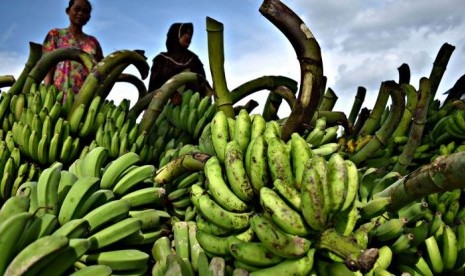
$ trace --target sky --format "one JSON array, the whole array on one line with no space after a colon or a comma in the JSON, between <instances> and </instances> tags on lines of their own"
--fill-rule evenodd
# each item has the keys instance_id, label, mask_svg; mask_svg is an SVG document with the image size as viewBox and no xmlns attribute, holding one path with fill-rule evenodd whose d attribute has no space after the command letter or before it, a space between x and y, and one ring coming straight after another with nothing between
<instances>
[{"instance_id":1,"label":"sky","mask_svg":"<svg viewBox=\"0 0 465 276\"><path fill-rule=\"evenodd\" d=\"M437 98L444 98L441 94L451 87L465 72L465 0L286 0L282 2L294 11L303 21L314 35L321 48L324 74L327 78L327 84L339 98L333 110L349 113L358 87L363 86L368 90L363 107L373 108L381 82L388 80L398 80L398 67L405 63L411 68L411 84L417 88L420 78L429 76L437 53L445 42L456 46L438 90ZM225 74L228 88L232 90L245 82L267 75L282 75L300 82L300 67L294 50L285 36L259 12L262 0L138 0L134 1L118 0L91 0L93 7L91 20L84 28L85 33L93 35L100 41L105 56L117 50L144 50L150 66L154 56L165 50L166 32L173 22L194 22L194 34L190 48L200 57L207 73L207 80L211 81L207 44L206 18L210 17L222 23L224 27ZM23 68L29 53L29 42L41 43L50 29L57 27L68 27L69 21L65 11L68 0L3 0L0 12L0 75L11 75L18 77ZM137 90L129 84L117 83L108 97L116 102L128 97L134 104L137 98ZM261 112L268 91L253 94L242 102L252 98L261 104L253 112ZM284 103L279 112L281 118L288 115L289 109ZM133 66L129 66L125 72L141 77ZM148 85L148 77L144 82Z\"/></svg>"}]
</instances>

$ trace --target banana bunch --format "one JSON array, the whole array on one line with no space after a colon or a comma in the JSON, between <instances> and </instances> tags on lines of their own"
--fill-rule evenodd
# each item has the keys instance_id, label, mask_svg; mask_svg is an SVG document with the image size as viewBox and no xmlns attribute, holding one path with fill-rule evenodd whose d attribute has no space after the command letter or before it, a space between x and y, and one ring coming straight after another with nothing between
<instances>
[{"instance_id":1,"label":"banana bunch","mask_svg":"<svg viewBox=\"0 0 465 276\"><path fill-rule=\"evenodd\" d=\"M319 117L314 124L314 128L306 134L303 135L306 141L312 145L312 147L317 147L329 143L334 143L337 139L339 129L339 125L327 126L326 121L326 117Z\"/></svg>"},{"instance_id":2,"label":"banana bunch","mask_svg":"<svg viewBox=\"0 0 465 276\"><path fill-rule=\"evenodd\" d=\"M181 102L178 104L174 104L171 100L166 104L164 110L165 115L168 119L171 125L179 129L183 130L186 134L190 136L195 140L199 138L202 131L207 123L211 121L216 111L216 106L212 102L212 97L202 97L199 92L195 92L189 89L183 92L181 98Z\"/></svg>"},{"instance_id":3,"label":"banana bunch","mask_svg":"<svg viewBox=\"0 0 465 276\"><path fill-rule=\"evenodd\" d=\"M0 180L0 199L2 202L15 195L23 182L37 180L40 173L40 168L35 164L30 162L24 158L22 158L19 148L15 146L10 130L7 135L8 142L3 140L0 141L0 172L2 176Z\"/></svg>"}]
</instances>

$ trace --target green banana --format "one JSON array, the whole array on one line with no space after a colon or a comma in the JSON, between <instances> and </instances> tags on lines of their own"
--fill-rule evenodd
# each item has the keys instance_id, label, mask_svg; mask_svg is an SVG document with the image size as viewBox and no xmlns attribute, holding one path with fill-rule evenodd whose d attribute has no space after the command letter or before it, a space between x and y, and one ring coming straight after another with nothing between
<instances>
[{"instance_id":1,"label":"green banana","mask_svg":"<svg viewBox=\"0 0 465 276\"><path fill-rule=\"evenodd\" d=\"M211 123L211 135L214 149L216 155L220 161L220 162L224 162L225 149L227 144L230 140L229 133L229 129L227 117L225 113L221 111L216 112Z\"/></svg>"},{"instance_id":2,"label":"green banana","mask_svg":"<svg viewBox=\"0 0 465 276\"><path fill-rule=\"evenodd\" d=\"M279 138L273 137L266 140L268 144L267 151L267 156L269 168L272 180L281 179L285 185L296 186L294 176L292 172L289 155L286 148L285 144Z\"/></svg>"},{"instance_id":3,"label":"green banana","mask_svg":"<svg viewBox=\"0 0 465 276\"><path fill-rule=\"evenodd\" d=\"M209 190L211 195L217 203L228 211L235 212L242 212L246 211L248 207L246 203L239 198L231 189L226 183L223 178L222 168L219 160L216 156L212 156L206 161L204 168L205 174L209 182Z\"/></svg>"},{"instance_id":4,"label":"green banana","mask_svg":"<svg viewBox=\"0 0 465 276\"><path fill-rule=\"evenodd\" d=\"M442 236L442 243L441 254L443 266L443 271L449 271L453 270L456 264L458 254L458 250L457 237L455 231L449 226L445 224Z\"/></svg>"},{"instance_id":5,"label":"green banana","mask_svg":"<svg viewBox=\"0 0 465 276\"><path fill-rule=\"evenodd\" d=\"M140 230L142 224L140 220L136 218L127 218L118 222L106 227L90 236L88 239L90 242L90 250L94 250L101 249L117 242Z\"/></svg>"},{"instance_id":6,"label":"green banana","mask_svg":"<svg viewBox=\"0 0 465 276\"><path fill-rule=\"evenodd\" d=\"M134 187L142 182L147 179L151 179L154 175L155 171L155 167L149 164L137 166L130 170L121 177L116 183L113 188L113 192L117 195L124 195L134 189Z\"/></svg>"},{"instance_id":7,"label":"green banana","mask_svg":"<svg viewBox=\"0 0 465 276\"><path fill-rule=\"evenodd\" d=\"M53 260L68 245L68 238L61 236L49 235L36 240L30 244L17 254L8 266L4 275L23 275L27 273L36 274L48 263L46 262Z\"/></svg>"},{"instance_id":8,"label":"green banana","mask_svg":"<svg viewBox=\"0 0 465 276\"><path fill-rule=\"evenodd\" d=\"M270 251L276 255L286 258L298 258L304 256L308 251L310 249L311 241L303 237L288 234L279 229L271 220L262 215L256 214L252 216L252 217L250 222L253 230L263 245Z\"/></svg>"},{"instance_id":9,"label":"green banana","mask_svg":"<svg viewBox=\"0 0 465 276\"><path fill-rule=\"evenodd\" d=\"M106 265L112 269L114 274L118 271L127 271L139 269L147 266L147 263L149 259L149 255L141 250L135 249L123 249L119 250L107 251L102 251L86 255L84 255L79 259L87 264L95 264Z\"/></svg>"},{"instance_id":10,"label":"green banana","mask_svg":"<svg viewBox=\"0 0 465 276\"><path fill-rule=\"evenodd\" d=\"M61 235L66 237L70 239L87 237L88 234L90 229L89 223L86 219L82 218L78 218L80 219L74 219L67 222L55 230L51 235Z\"/></svg>"},{"instance_id":11,"label":"green banana","mask_svg":"<svg viewBox=\"0 0 465 276\"><path fill-rule=\"evenodd\" d=\"M313 267L314 261L314 255L316 250L312 248L308 250L307 254L305 256L298 258L285 260L280 263L270 267L251 272L249 275L251 276L272 275L309 275L309 274Z\"/></svg>"},{"instance_id":12,"label":"green banana","mask_svg":"<svg viewBox=\"0 0 465 276\"><path fill-rule=\"evenodd\" d=\"M56 164L46 169L40 174L37 185L37 201L38 207L46 207L43 209L39 209L44 212L57 215L60 208L58 198L58 189L60 181L61 175L62 163L54 163Z\"/></svg>"},{"instance_id":13,"label":"green banana","mask_svg":"<svg viewBox=\"0 0 465 276\"><path fill-rule=\"evenodd\" d=\"M72 219L76 218L75 215L79 205L84 204L85 200L98 189L99 185L99 179L92 177L84 177L79 179L78 179L70 189L64 199L61 207L58 214L58 219L61 225L62 225Z\"/></svg>"},{"instance_id":14,"label":"green banana","mask_svg":"<svg viewBox=\"0 0 465 276\"><path fill-rule=\"evenodd\" d=\"M262 243L258 242L241 242L230 245L230 251L233 257L241 262L251 265L259 267L267 267L278 264L283 261L283 258L276 255L272 253L264 247Z\"/></svg>"},{"instance_id":15,"label":"green banana","mask_svg":"<svg viewBox=\"0 0 465 276\"><path fill-rule=\"evenodd\" d=\"M385 241L394 239L400 236L404 230L405 226L408 221L406 218L392 218L384 222L378 226L374 229L373 236L380 241Z\"/></svg>"},{"instance_id":16,"label":"green banana","mask_svg":"<svg viewBox=\"0 0 465 276\"><path fill-rule=\"evenodd\" d=\"M198 199L198 208L200 212L206 219L220 227L227 229L241 230L246 228L249 224L250 213L236 213L228 211L219 205L206 194L203 194Z\"/></svg>"},{"instance_id":17,"label":"green banana","mask_svg":"<svg viewBox=\"0 0 465 276\"><path fill-rule=\"evenodd\" d=\"M225 148L224 158L224 162L226 171L227 178L232 191L244 202L248 202L252 200L254 196L254 191L251 184L245 169L242 150L238 142L234 140L228 142Z\"/></svg>"},{"instance_id":18,"label":"green banana","mask_svg":"<svg viewBox=\"0 0 465 276\"><path fill-rule=\"evenodd\" d=\"M438 274L442 273L444 268L444 264L442 258L440 249L436 239L434 236L431 236L425 240L426 254L425 256L430 266L430 267L434 274Z\"/></svg>"},{"instance_id":19,"label":"green banana","mask_svg":"<svg viewBox=\"0 0 465 276\"><path fill-rule=\"evenodd\" d=\"M95 148L88 152L80 164L82 172L83 172L83 176L88 177L94 177L99 178L101 177L105 162L106 162L109 156L109 149L100 146Z\"/></svg>"},{"instance_id":20,"label":"green banana","mask_svg":"<svg viewBox=\"0 0 465 276\"><path fill-rule=\"evenodd\" d=\"M235 119L236 122L235 127L234 135L232 136L232 140L237 141L242 152L245 152L249 143L251 139L251 132L252 122L250 117L249 114L246 109L241 109Z\"/></svg>"},{"instance_id":21,"label":"green banana","mask_svg":"<svg viewBox=\"0 0 465 276\"><path fill-rule=\"evenodd\" d=\"M314 164L315 164L314 159L311 159L306 162L302 178L301 195L301 209L304 219L311 228L317 231L323 231L326 227L328 219L328 211L326 199L324 192L322 180Z\"/></svg>"},{"instance_id":22,"label":"green banana","mask_svg":"<svg viewBox=\"0 0 465 276\"><path fill-rule=\"evenodd\" d=\"M288 234L304 236L309 234L310 232L306 224L304 218L300 214L285 203L276 192L269 188L265 187L260 190L260 203L264 210L269 213L272 221L280 228Z\"/></svg>"},{"instance_id":23,"label":"green banana","mask_svg":"<svg viewBox=\"0 0 465 276\"><path fill-rule=\"evenodd\" d=\"M165 201L166 197L165 193L165 189L160 187L149 187L145 188L142 188L128 193L124 195L121 199L128 201L132 208L143 206L148 207L158 207L163 205Z\"/></svg>"}]
</instances>

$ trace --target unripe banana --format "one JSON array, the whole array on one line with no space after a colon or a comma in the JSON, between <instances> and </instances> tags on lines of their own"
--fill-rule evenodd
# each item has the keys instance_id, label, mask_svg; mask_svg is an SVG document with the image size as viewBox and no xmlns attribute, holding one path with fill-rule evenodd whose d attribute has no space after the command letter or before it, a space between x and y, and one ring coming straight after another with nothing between
<instances>
[{"instance_id":1,"label":"unripe banana","mask_svg":"<svg viewBox=\"0 0 465 276\"><path fill-rule=\"evenodd\" d=\"M230 141L229 130L228 122L226 114L220 110L215 115L211 123L211 135L214 148L216 155L220 161L220 162L224 162L224 157L226 145Z\"/></svg>"},{"instance_id":2,"label":"unripe banana","mask_svg":"<svg viewBox=\"0 0 465 276\"><path fill-rule=\"evenodd\" d=\"M249 213L236 213L228 211L223 208L214 201L208 195L204 194L198 198L198 204L199 210L203 216L211 222L222 228L239 230L244 229L249 225Z\"/></svg>"},{"instance_id":3,"label":"unripe banana","mask_svg":"<svg viewBox=\"0 0 465 276\"><path fill-rule=\"evenodd\" d=\"M227 178L231 188L234 193L243 201L248 202L252 200L254 195L254 191L251 184L245 169L241 147L237 141L234 140L227 143L225 150L224 160Z\"/></svg>"},{"instance_id":4,"label":"unripe banana","mask_svg":"<svg viewBox=\"0 0 465 276\"><path fill-rule=\"evenodd\" d=\"M267 139L268 146L267 151L267 155L269 168L271 175L272 180L280 179L286 184L284 185L296 186L290 163L290 159L285 144L279 139L275 137Z\"/></svg>"},{"instance_id":5,"label":"unripe banana","mask_svg":"<svg viewBox=\"0 0 465 276\"><path fill-rule=\"evenodd\" d=\"M242 152L246 153L246 150L251 138L251 129L252 123L249 114L246 109L241 109L236 117L235 121L236 123L235 124L234 135L232 136L232 140L237 141Z\"/></svg>"}]
</instances>

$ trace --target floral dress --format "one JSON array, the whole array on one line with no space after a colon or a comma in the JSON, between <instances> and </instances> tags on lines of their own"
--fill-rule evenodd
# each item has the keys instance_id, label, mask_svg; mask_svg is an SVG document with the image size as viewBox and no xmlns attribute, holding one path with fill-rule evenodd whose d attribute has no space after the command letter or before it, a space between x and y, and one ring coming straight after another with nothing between
<instances>
[{"instance_id":1,"label":"floral dress","mask_svg":"<svg viewBox=\"0 0 465 276\"><path fill-rule=\"evenodd\" d=\"M95 62L100 61L103 57L102 49L98 41L95 37L88 35L84 35L84 38L78 41L69 30L68 28L55 28L48 32L43 44L43 52L50 52L56 49L63 48L77 48L91 54ZM58 63L53 76L53 81L54 83L60 91L67 91L70 87L76 95L77 94L89 72L80 62L67 60Z\"/></svg>"}]
</instances>

